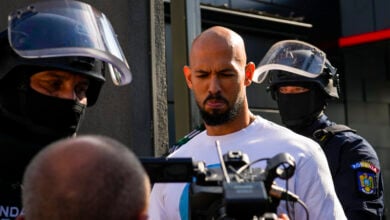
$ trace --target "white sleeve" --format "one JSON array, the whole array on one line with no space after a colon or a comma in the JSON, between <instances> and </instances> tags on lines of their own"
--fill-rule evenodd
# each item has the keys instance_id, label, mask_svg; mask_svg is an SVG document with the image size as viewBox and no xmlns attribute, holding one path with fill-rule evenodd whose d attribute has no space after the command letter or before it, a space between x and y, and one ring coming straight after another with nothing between
<instances>
[{"instance_id":1,"label":"white sleeve","mask_svg":"<svg viewBox=\"0 0 390 220\"><path fill-rule=\"evenodd\" d=\"M167 218L165 211L163 207L163 198L162 193L164 186L163 188L163 184L159 184L157 183L153 185L152 191L150 196L148 214L148 218L152 220L166 220Z\"/></svg>"},{"instance_id":2,"label":"white sleeve","mask_svg":"<svg viewBox=\"0 0 390 220\"><path fill-rule=\"evenodd\" d=\"M346 218L340 202L336 194L328 164L325 156L323 152L320 148L314 148L312 156L308 155L304 156L307 157L299 162L302 164L297 164L297 169L295 172L295 190L297 195L299 195L301 200L305 203L308 208L310 219L333 219L342 220ZM296 215L302 217L306 215L302 207L296 209ZM299 205L295 206L299 207Z\"/></svg>"}]
</instances>

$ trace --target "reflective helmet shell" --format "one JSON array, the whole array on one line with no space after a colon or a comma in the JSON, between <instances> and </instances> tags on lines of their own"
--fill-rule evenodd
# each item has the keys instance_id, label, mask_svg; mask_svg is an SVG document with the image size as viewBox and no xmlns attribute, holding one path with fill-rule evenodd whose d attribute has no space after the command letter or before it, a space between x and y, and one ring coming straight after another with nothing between
<instances>
[{"instance_id":1,"label":"reflective helmet shell","mask_svg":"<svg viewBox=\"0 0 390 220\"><path fill-rule=\"evenodd\" d=\"M8 34L9 44L14 51L21 57L31 59L60 57L90 57L104 62L107 67L107 72L111 77L114 84L118 86L125 85L131 82L132 76L130 69L114 30L110 22L104 14L90 5L79 1L41 1L13 11L8 15Z\"/></svg>"},{"instance_id":2,"label":"reflective helmet shell","mask_svg":"<svg viewBox=\"0 0 390 220\"><path fill-rule=\"evenodd\" d=\"M269 75L269 89L274 90L277 85L290 85L311 84L316 86L327 94L328 97L339 98L339 81L337 71L326 58L326 54L321 50L314 46L305 42L294 40L286 40L275 43L268 51L257 67L254 74L254 82L261 83Z\"/></svg>"},{"instance_id":3,"label":"reflective helmet shell","mask_svg":"<svg viewBox=\"0 0 390 220\"><path fill-rule=\"evenodd\" d=\"M105 63L99 60L87 57L67 57L45 58L37 58L33 59L23 58L16 54L9 44L7 33L7 30L0 33L0 46L2 53L0 60L0 80L4 78L9 73L16 68L24 66L28 67L32 66L34 70L40 69L44 70L51 69L55 69L67 71L85 76L89 79L90 83L87 92L88 106L94 105L100 92L101 87L105 81Z\"/></svg>"}]
</instances>

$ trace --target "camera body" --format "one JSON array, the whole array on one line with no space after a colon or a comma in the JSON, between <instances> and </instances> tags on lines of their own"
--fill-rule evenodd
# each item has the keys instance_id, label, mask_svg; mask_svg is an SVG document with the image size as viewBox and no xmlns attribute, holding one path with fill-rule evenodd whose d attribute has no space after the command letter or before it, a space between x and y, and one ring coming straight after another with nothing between
<instances>
[{"instance_id":1,"label":"camera body","mask_svg":"<svg viewBox=\"0 0 390 220\"><path fill-rule=\"evenodd\" d=\"M258 168L251 168L248 156L240 151L228 151L223 157L223 161L227 169L228 178L224 176L223 171L220 167L210 168L202 170L198 170L196 177L196 181L191 183L189 195L190 205L191 220L210 219L233 219L238 220L253 219L253 217L261 218L267 213L276 213L276 209L279 204L280 199L268 195L275 177L282 175L284 179L288 178L292 176L295 168L295 162L291 156L285 153L276 156L268 160L266 169ZM281 164L287 165L281 170Z\"/></svg>"},{"instance_id":2,"label":"camera body","mask_svg":"<svg viewBox=\"0 0 390 220\"><path fill-rule=\"evenodd\" d=\"M206 167L205 162L193 162L191 158L141 158L141 161L150 177L152 183L157 182L185 182L190 183L189 192L189 216L191 216L191 220L210 220L214 219L237 220L251 220L255 217L258 219L274 219L275 214L281 198L270 195L273 184L275 178L288 179L294 174L295 168L295 160L289 153L281 153L271 158L265 158L250 162L248 156L240 151L230 151L223 155L221 163L221 167ZM267 160L267 165L265 169L259 168L252 168L251 165L262 160ZM224 173L224 166L226 169Z\"/></svg>"}]
</instances>

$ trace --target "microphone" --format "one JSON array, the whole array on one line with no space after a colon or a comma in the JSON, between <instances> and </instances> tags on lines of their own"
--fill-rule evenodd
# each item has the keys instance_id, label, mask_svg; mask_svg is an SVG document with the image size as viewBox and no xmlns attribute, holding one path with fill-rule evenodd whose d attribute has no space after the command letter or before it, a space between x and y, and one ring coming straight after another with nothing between
<instances>
[{"instance_id":1,"label":"microphone","mask_svg":"<svg viewBox=\"0 0 390 220\"><path fill-rule=\"evenodd\" d=\"M299 197L295 194L289 191L285 190L285 189L273 184L270 189L269 194L274 197L278 199L283 199L283 200L295 202L299 200Z\"/></svg>"}]
</instances>

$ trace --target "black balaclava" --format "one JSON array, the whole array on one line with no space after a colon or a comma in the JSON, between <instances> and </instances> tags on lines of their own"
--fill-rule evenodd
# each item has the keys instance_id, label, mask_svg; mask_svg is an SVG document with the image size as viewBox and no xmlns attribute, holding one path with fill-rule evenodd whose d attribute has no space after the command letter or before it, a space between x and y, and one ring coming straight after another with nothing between
<instances>
[{"instance_id":1,"label":"black balaclava","mask_svg":"<svg viewBox=\"0 0 390 220\"><path fill-rule=\"evenodd\" d=\"M30 87L30 76L33 74L42 70L31 67L17 67L0 80L0 174L0 186L16 186L20 183L26 166L33 156L50 143L60 139L72 136L77 130L85 110L86 106L81 104L76 101L57 98L44 95L37 92ZM5 190L11 198L19 194L19 186L9 191ZM7 199L6 195L2 194L3 199Z\"/></svg>"},{"instance_id":2,"label":"black balaclava","mask_svg":"<svg viewBox=\"0 0 390 220\"><path fill-rule=\"evenodd\" d=\"M41 94L30 87L30 76L33 74L27 74L26 72L32 73L31 69L27 70L27 68L18 68L8 74L6 78L1 80L0 99L0 114L11 121L16 125L29 131L33 134L40 136L47 136L56 139L73 135L77 130L85 111L86 105L84 105L75 100L70 100L53 97ZM34 70L33 72L38 72L38 70Z\"/></svg>"},{"instance_id":3,"label":"black balaclava","mask_svg":"<svg viewBox=\"0 0 390 220\"><path fill-rule=\"evenodd\" d=\"M325 109L326 105L326 96L323 91L316 86L310 86L309 91L303 93L295 94L283 94L278 91L278 86L275 86L276 91L275 92L276 98L278 105L282 121L282 123L292 130L298 133L311 124L320 116L321 112ZM298 86L295 83L294 86Z\"/></svg>"},{"instance_id":4,"label":"black balaclava","mask_svg":"<svg viewBox=\"0 0 390 220\"><path fill-rule=\"evenodd\" d=\"M26 100L25 113L28 118L35 124L52 129L56 131L65 135L71 135L77 131L79 123L85 111L86 105L82 104L76 100L71 100L58 98L44 95L30 88L26 96Z\"/></svg>"}]
</instances>

